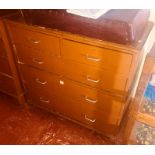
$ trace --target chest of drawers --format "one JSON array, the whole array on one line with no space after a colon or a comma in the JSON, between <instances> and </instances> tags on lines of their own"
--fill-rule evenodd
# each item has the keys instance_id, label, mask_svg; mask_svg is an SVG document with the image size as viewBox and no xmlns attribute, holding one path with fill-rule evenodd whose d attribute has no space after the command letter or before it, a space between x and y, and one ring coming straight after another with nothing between
<instances>
[{"instance_id":1,"label":"chest of drawers","mask_svg":"<svg viewBox=\"0 0 155 155\"><path fill-rule=\"evenodd\" d=\"M31 103L79 123L102 133L111 134L116 134L118 130L130 97L130 93L133 86L132 82L134 78L139 63L139 59L143 53L142 45L138 49L138 45L128 46L111 43L81 36L79 36L56 30L40 28L36 26L32 26L8 20L5 21L11 38L12 44L14 47L14 52L23 84L26 94L26 98L29 103ZM151 29L149 23L145 33L142 37L143 44Z\"/></svg>"},{"instance_id":2,"label":"chest of drawers","mask_svg":"<svg viewBox=\"0 0 155 155\"><path fill-rule=\"evenodd\" d=\"M22 103L24 102L23 89L22 89L18 73L14 60L14 56L12 52L12 48L10 45L10 44L7 33L5 26L3 22L3 19L0 19L0 92L2 92L13 97L18 103Z\"/></svg>"}]
</instances>

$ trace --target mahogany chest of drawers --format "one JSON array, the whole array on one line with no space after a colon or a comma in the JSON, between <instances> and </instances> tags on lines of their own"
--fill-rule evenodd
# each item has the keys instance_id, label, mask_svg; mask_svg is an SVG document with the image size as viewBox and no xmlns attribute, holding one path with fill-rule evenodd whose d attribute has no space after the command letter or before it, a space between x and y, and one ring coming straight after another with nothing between
<instances>
[{"instance_id":1,"label":"mahogany chest of drawers","mask_svg":"<svg viewBox=\"0 0 155 155\"><path fill-rule=\"evenodd\" d=\"M141 38L141 43L137 43L136 45L122 45L85 37L71 34L69 33L56 30L48 29L9 20L6 20L6 23L14 49L14 53L16 58L23 85L25 89L27 102L31 103L79 123L90 128L102 133L109 134L115 134L117 133L126 108L130 99L130 95L132 90L133 84L132 82L135 76L141 58L143 54L143 49L142 47L151 29L150 22L148 25L145 32Z\"/></svg>"}]
</instances>

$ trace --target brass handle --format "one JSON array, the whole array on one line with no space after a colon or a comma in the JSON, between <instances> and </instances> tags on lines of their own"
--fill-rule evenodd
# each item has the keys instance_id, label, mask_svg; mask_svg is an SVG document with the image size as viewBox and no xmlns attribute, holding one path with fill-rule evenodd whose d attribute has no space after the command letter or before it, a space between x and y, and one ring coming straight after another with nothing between
<instances>
[{"instance_id":1,"label":"brass handle","mask_svg":"<svg viewBox=\"0 0 155 155\"><path fill-rule=\"evenodd\" d=\"M25 64L25 63L18 60L17 59L17 63L22 65Z\"/></svg>"},{"instance_id":2,"label":"brass handle","mask_svg":"<svg viewBox=\"0 0 155 155\"><path fill-rule=\"evenodd\" d=\"M91 79L89 75L87 75L87 80L94 83L97 83L101 80L97 80Z\"/></svg>"},{"instance_id":3,"label":"brass handle","mask_svg":"<svg viewBox=\"0 0 155 155\"><path fill-rule=\"evenodd\" d=\"M27 40L35 44L41 43L40 42L40 40L36 40L30 37L27 37Z\"/></svg>"},{"instance_id":4,"label":"brass handle","mask_svg":"<svg viewBox=\"0 0 155 155\"><path fill-rule=\"evenodd\" d=\"M31 59L34 60L32 61L40 65L44 63L43 61L40 61L35 58Z\"/></svg>"},{"instance_id":5,"label":"brass handle","mask_svg":"<svg viewBox=\"0 0 155 155\"><path fill-rule=\"evenodd\" d=\"M64 85L64 81L62 80L59 81L60 85Z\"/></svg>"},{"instance_id":6,"label":"brass handle","mask_svg":"<svg viewBox=\"0 0 155 155\"><path fill-rule=\"evenodd\" d=\"M40 101L46 103L50 103L50 100L45 100L41 97L40 96Z\"/></svg>"},{"instance_id":7,"label":"brass handle","mask_svg":"<svg viewBox=\"0 0 155 155\"><path fill-rule=\"evenodd\" d=\"M87 97L89 96L85 96L85 100L91 103L97 103L97 100L91 99Z\"/></svg>"},{"instance_id":8,"label":"brass handle","mask_svg":"<svg viewBox=\"0 0 155 155\"><path fill-rule=\"evenodd\" d=\"M86 58L89 60L97 62L101 61L101 58L97 58L87 55L86 54Z\"/></svg>"},{"instance_id":9,"label":"brass handle","mask_svg":"<svg viewBox=\"0 0 155 155\"><path fill-rule=\"evenodd\" d=\"M38 78L36 78L35 81L40 84L44 85L47 84L47 81L42 81Z\"/></svg>"},{"instance_id":10,"label":"brass handle","mask_svg":"<svg viewBox=\"0 0 155 155\"><path fill-rule=\"evenodd\" d=\"M87 117L89 116L85 115L85 119L90 122L94 123L96 120L97 119L91 119Z\"/></svg>"}]
</instances>

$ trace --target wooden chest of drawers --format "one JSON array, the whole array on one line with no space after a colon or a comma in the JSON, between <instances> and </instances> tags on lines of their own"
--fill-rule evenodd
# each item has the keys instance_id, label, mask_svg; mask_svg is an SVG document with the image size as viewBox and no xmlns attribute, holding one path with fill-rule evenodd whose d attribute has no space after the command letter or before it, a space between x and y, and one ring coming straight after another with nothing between
<instances>
[{"instance_id":1,"label":"wooden chest of drawers","mask_svg":"<svg viewBox=\"0 0 155 155\"><path fill-rule=\"evenodd\" d=\"M111 134L117 134L125 110L127 106L131 90L133 86L132 84L138 64L139 57L143 54L142 44L144 43L152 27L148 25L148 26L142 40L141 46L139 45L128 46L116 44L75 35L64 32L46 29L28 25L17 22L6 20L6 24L15 50L14 52L18 65L22 80L26 93L26 98L28 102L44 108L48 110L68 118L102 133Z\"/></svg>"},{"instance_id":2,"label":"wooden chest of drawers","mask_svg":"<svg viewBox=\"0 0 155 155\"><path fill-rule=\"evenodd\" d=\"M12 53L12 48L10 45L9 39L7 33L5 26L3 22L3 19L0 19L0 92L2 92L13 97L18 103L22 103L24 102L23 91L19 78L19 77L14 60L13 51Z\"/></svg>"}]
</instances>

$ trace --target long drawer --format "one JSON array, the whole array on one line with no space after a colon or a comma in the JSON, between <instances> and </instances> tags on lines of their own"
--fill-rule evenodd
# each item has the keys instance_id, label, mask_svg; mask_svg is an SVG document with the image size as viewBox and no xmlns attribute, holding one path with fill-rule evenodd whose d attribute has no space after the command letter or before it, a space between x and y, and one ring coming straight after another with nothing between
<instances>
[{"instance_id":1,"label":"long drawer","mask_svg":"<svg viewBox=\"0 0 155 155\"><path fill-rule=\"evenodd\" d=\"M8 62L7 59L1 58L0 56L0 73L3 73L8 75L12 75L10 67Z\"/></svg>"},{"instance_id":2,"label":"long drawer","mask_svg":"<svg viewBox=\"0 0 155 155\"><path fill-rule=\"evenodd\" d=\"M17 95L16 86L15 88L14 80L11 78L7 76L0 74L0 91L2 91L9 94L16 95Z\"/></svg>"},{"instance_id":3,"label":"long drawer","mask_svg":"<svg viewBox=\"0 0 155 155\"><path fill-rule=\"evenodd\" d=\"M39 32L28 30L30 29L24 29L17 26L12 26L8 27L10 28L12 35L11 35L13 40L17 47L18 52L21 52L18 54L25 54L26 51L29 55L33 54L35 52L42 57L48 57L58 55L60 55L60 43L59 38L56 37L51 35L47 35ZM25 46L26 47L28 47L29 50L27 51L26 49L24 50Z\"/></svg>"},{"instance_id":4,"label":"long drawer","mask_svg":"<svg viewBox=\"0 0 155 155\"><path fill-rule=\"evenodd\" d=\"M109 91L113 93L120 94L125 94L125 89L127 81L127 77L115 74L113 72L105 70L99 69L95 67L90 66L83 64L72 62L64 61L63 65L61 66L63 67L62 71L64 76L68 78L79 82L82 83L98 88Z\"/></svg>"},{"instance_id":5,"label":"long drawer","mask_svg":"<svg viewBox=\"0 0 155 155\"><path fill-rule=\"evenodd\" d=\"M119 74L128 75L132 61L132 55L130 54L122 53L120 52L94 46L88 45L85 44L72 41L63 39L62 44L62 54L63 58L77 62L86 64L98 67L99 68L107 69L113 71L114 74Z\"/></svg>"}]
</instances>

